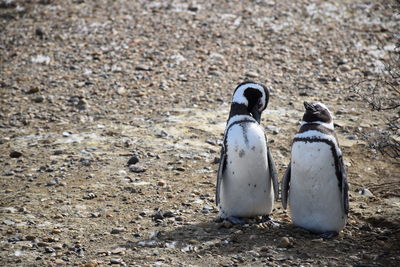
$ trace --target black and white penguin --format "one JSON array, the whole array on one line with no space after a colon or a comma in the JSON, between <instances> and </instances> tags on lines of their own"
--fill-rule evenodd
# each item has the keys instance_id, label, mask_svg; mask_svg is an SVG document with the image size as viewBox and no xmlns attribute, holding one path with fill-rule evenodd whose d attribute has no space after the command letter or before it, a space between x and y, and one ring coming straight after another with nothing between
<instances>
[{"instance_id":1,"label":"black and white penguin","mask_svg":"<svg viewBox=\"0 0 400 267\"><path fill-rule=\"evenodd\" d=\"M285 174L282 181L282 204L285 209L289 203L292 222L296 225L315 233L321 234L322 237L329 238L336 236L344 227L346 223L349 208L348 197L348 187L345 167L344 167L342 154L334 131L334 127L332 115L328 108L323 104L319 102L304 102L305 111L299 132L295 136L292 144L291 157L291 161Z\"/></svg>"},{"instance_id":2,"label":"black and white penguin","mask_svg":"<svg viewBox=\"0 0 400 267\"><path fill-rule=\"evenodd\" d=\"M232 99L231 109L224 134L223 145L221 151L220 163L217 176L216 197L216 203L219 209L219 216L221 219L228 220L234 223L243 223L239 218L243 217L268 216L272 211L274 204L274 196L278 197L278 182L274 162L270 150L267 146L267 139L263 129L260 125L261 113L266 109L269 98L269 90L263 85L251 82L245 82L238 85L235 90Z\"/></svg>"}]
</instances>

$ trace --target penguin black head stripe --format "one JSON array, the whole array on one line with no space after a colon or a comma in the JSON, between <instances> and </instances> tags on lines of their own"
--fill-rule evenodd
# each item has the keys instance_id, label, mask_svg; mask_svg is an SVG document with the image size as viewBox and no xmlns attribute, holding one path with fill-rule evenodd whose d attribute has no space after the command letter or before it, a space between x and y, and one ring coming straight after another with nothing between
<instances>
[{"instance_id":1,"label":"penguin black head stripe","mask_svg":"<svg viewBox=\"0 0 400 267\"><path fill-rule=\"evenodd\" d=\"M328 124L332 123L332 117L331 113L327 107L323 104L319 102L310 102L304 101L304 106L306 110L303 117L303 121L306 122L310 123L315 122L327 123Z\"/></svg>"},{"instance_id":2,"label":"penguin black head stripe","mask_svg":"<svg viewBox=\"0 0 400 267\"><path fill-rule=\"evenodd\" d=\"M252 82L245 82L238 85L235 90L233 95L232 102L230 118L236 115L247 115L251 114L254 119L259 123L261 118L261 113L265 110L268 104L269 98L269 90L264 86L260 84Z\"/></svg>"}]
</instances>

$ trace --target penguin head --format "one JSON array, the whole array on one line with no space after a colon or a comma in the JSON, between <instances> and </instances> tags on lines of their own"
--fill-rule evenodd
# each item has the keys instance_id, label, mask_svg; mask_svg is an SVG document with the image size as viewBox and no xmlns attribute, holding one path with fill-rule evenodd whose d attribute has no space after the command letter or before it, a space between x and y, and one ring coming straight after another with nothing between
<instances>
[{"instance_id":1,"label":"penguin head","mask_svg":"<svg viewBox=\"0 0 400 267\"><path fill-rule=\"evenodd\" d=\"M250 113L257 122L260 122L261 117L261 113L265 110L268 104L269 98L269 90L264 85L252 82L244 82L237 86L233 95L232 104L237 104L244 105L249 113Z\"/></svg>"},{"instance_id":2,"label":"penguin head","mask_svg":"<svg viewBox=\"0 0 400 267\"><path fill-rule=\"evenodd\" d=\"M304 106L306 110L303 117L303 122L308 123L318 122L327 124L333 127L333 118L332 114L329 110L323 103L317 102L310 102L304 101Z\"/></svg>"}]
</instances>

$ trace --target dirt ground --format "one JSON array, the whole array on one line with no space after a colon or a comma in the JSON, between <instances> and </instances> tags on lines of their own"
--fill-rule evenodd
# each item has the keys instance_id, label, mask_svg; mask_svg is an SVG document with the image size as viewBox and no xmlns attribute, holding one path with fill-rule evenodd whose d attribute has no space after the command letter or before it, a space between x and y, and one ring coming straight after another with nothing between
<instances>
[{"instance_id":1,"label":"dirt ground","mask_svg":"<svg viewBox=\"0 0 400 267\"><path fill-rule=\"evenodd\" d=\"M0 266L104 266L108 265L151 266L400 266L400 162L379 153L361 137L371 129L384 129L389 112L375 112L349 87L362 79L379 77L395 46L394 33L400 29L400 16L384 1L347 0L341 1L305 0L293 1L210 1L46 0L26 1L0 0L0 191ZM286 223L275 229L252 221L241 227L215 222L217 212L214 201L217 164L222 136L229 110L231 96L236 85L247 78L271 87L270 104L261 119L281 178L289 161L291 140L299 127L304 100L320 100L335 113L336 130L348 170L350 191L350 211L348 224L336 239L325 240L291 225L289 216L278 201L271 217Z\"/></svg>"}]
</instances>

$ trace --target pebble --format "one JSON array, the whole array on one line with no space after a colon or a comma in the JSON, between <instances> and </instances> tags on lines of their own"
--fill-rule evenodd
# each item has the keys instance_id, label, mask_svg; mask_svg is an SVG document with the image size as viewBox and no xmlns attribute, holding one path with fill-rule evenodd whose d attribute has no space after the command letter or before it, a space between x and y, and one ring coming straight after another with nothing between
<instances>
[{"instance_id":1,"label":"pebble","mask_svg":"<svg viewBox=\"0 0 400 267\"><path fill-rule=\"evenodd\" d=\"M281 238L280 238L278 247L284 248L288 248L292 246L292 245L289 238L287 237L283 237Z\"/></svg>"},{"instance_id":2,"label":"pebble","mask_svg":"<svg viewBox=\"0 0 400 267\"><path fill-rule=\"evenodd\" d=\"M13 151L8 155L12 158L18 158L22 156L22 153L17 151Z\"/></svg>"},{"instance_id":3,"label":"pebble","mask_svg":"<svg viewBox=\"0 0 400 267\"><path fill-rule=\"evenodd\" d=\"M133 165L139 162L139 158L136 156L132 156L128 161L127 165L129 165L127 166Z\"/></svg>"},{"instance_id":4,"label":"pebble","mask_svg":"<svg viewBox=\"0 0 400 267\"><path fill-rule=\"evenodd\" d=\"M88 101L83 98L81 98L76 105L76 108L80 110L87 110L89 106Z\"/></svg>"},{"instance_id":5,"label":"pebble","mask_svg":"<svg viewBox=\"0 0 400 267\"><path fill-rule=\"evenodd\" d=\"M117 94L123 96L127 94L127 89L126 91L125 87L118 87L117 90Z\"/></svg>"},{"instance_id":6,"label":"pebble","mask_svg":"<svg viewBox=\"0 0 400 267\"><path fill-rule=\"evenodd\" d=\"M358 192L362 195L370 197L374 197L373 193L368 189L366 188L363 189Z\"/></svg>"},{"instance_id":7,"label":"pebble","mask_svg":"<svg viewBox=\"0 0 400 267\"><path fill-rule=\"evenodd\" d=\"M142 173L147 171L147 169L145 167L141 166L139 166L129 165L129 170L134 173Z\"/></svg>"},{"instance_id":8,"label":"pebble","mask_svg":"<svg viewBox=\"0 0 400 267\"><path fill-rule=\"evenodd\" d=\"M88 263L87 263L82 267L95 267L99 266L99 263L95 260L93 260Z\"/></svg>"},{"instance_id":9,"label":"pebble","mask_svg":"<svg viewBox=\"0 0 400 267\"><path fill-rule=\"evenodd\" d=\"M247 72L246 71L245 76L246 76L250 78L258 78L259 76L259 74L255 72L251 71Z\"/></svg>"},{"instance_id":10,"label":"pebble","mask_svg":"<svg viewBox=\"0 0 400 267\"><path fill-rule=\"evenodd\" d=\"M42 96L38 96L36 97L35 97L31 100L36 103L41 103L46 99Z\"/></svg>"},{"instance_id":11,"label":"pebble","mask_svg":"<svg viewBox=\"0 0 400 267\"><path fill-rule=\"evenodd\" d=\"M111 264L122 264L123 262L121 258L111 258L110 261Z\"/></svg>"},{"instance_id":12,"label":"pebble","mask_svg":"<svg viewBox=\"0 0 400 267\"><path fill-rule=\"evenodd\" d=\"M157 184L159 186L163 187L167 185L167 182L164 180L159 180Z\"/></svg>"},{"instance_id":13,"label":"pebble","mask_svg":"<svg viewBox=\"0 0 400 267\"><path fill-rule=\"evenodd\" d=\"M121 227L117 227L119 228L114 228L111 230L111 234L119 234L123 232L125 232L125 228Z\"/></svg>"},{"instance_id":14,"label":"pebble","mask_svg":"<svg viewBox=\"0 0 400 267\"><path fill-rule=\"evenodd\" d=\"M45 252L48 253L55 253L56 251L54 248L50 247L45 247Z\"/></svg>"},{"instance_id":15,"label":"pebble","mask_svg":"<svg viewBox=\"0 0 400 267\"><path fill-rule=\"evenodd\" d=\"M341 70L339 71L346 72L347 72L351 70L350 66L346 65L341 65L339 69Z\"/></svg>"},{"instance_id":16,"label":"pebble","mask_svg":"<svg viewBox=\"0 0 400 267\"><path fill-rule=\"evenodd\" d=\"M137 65L135 68L136 71L150 71L151 69L149 66L145 65Z\"/></svg>"}]
</instances>

